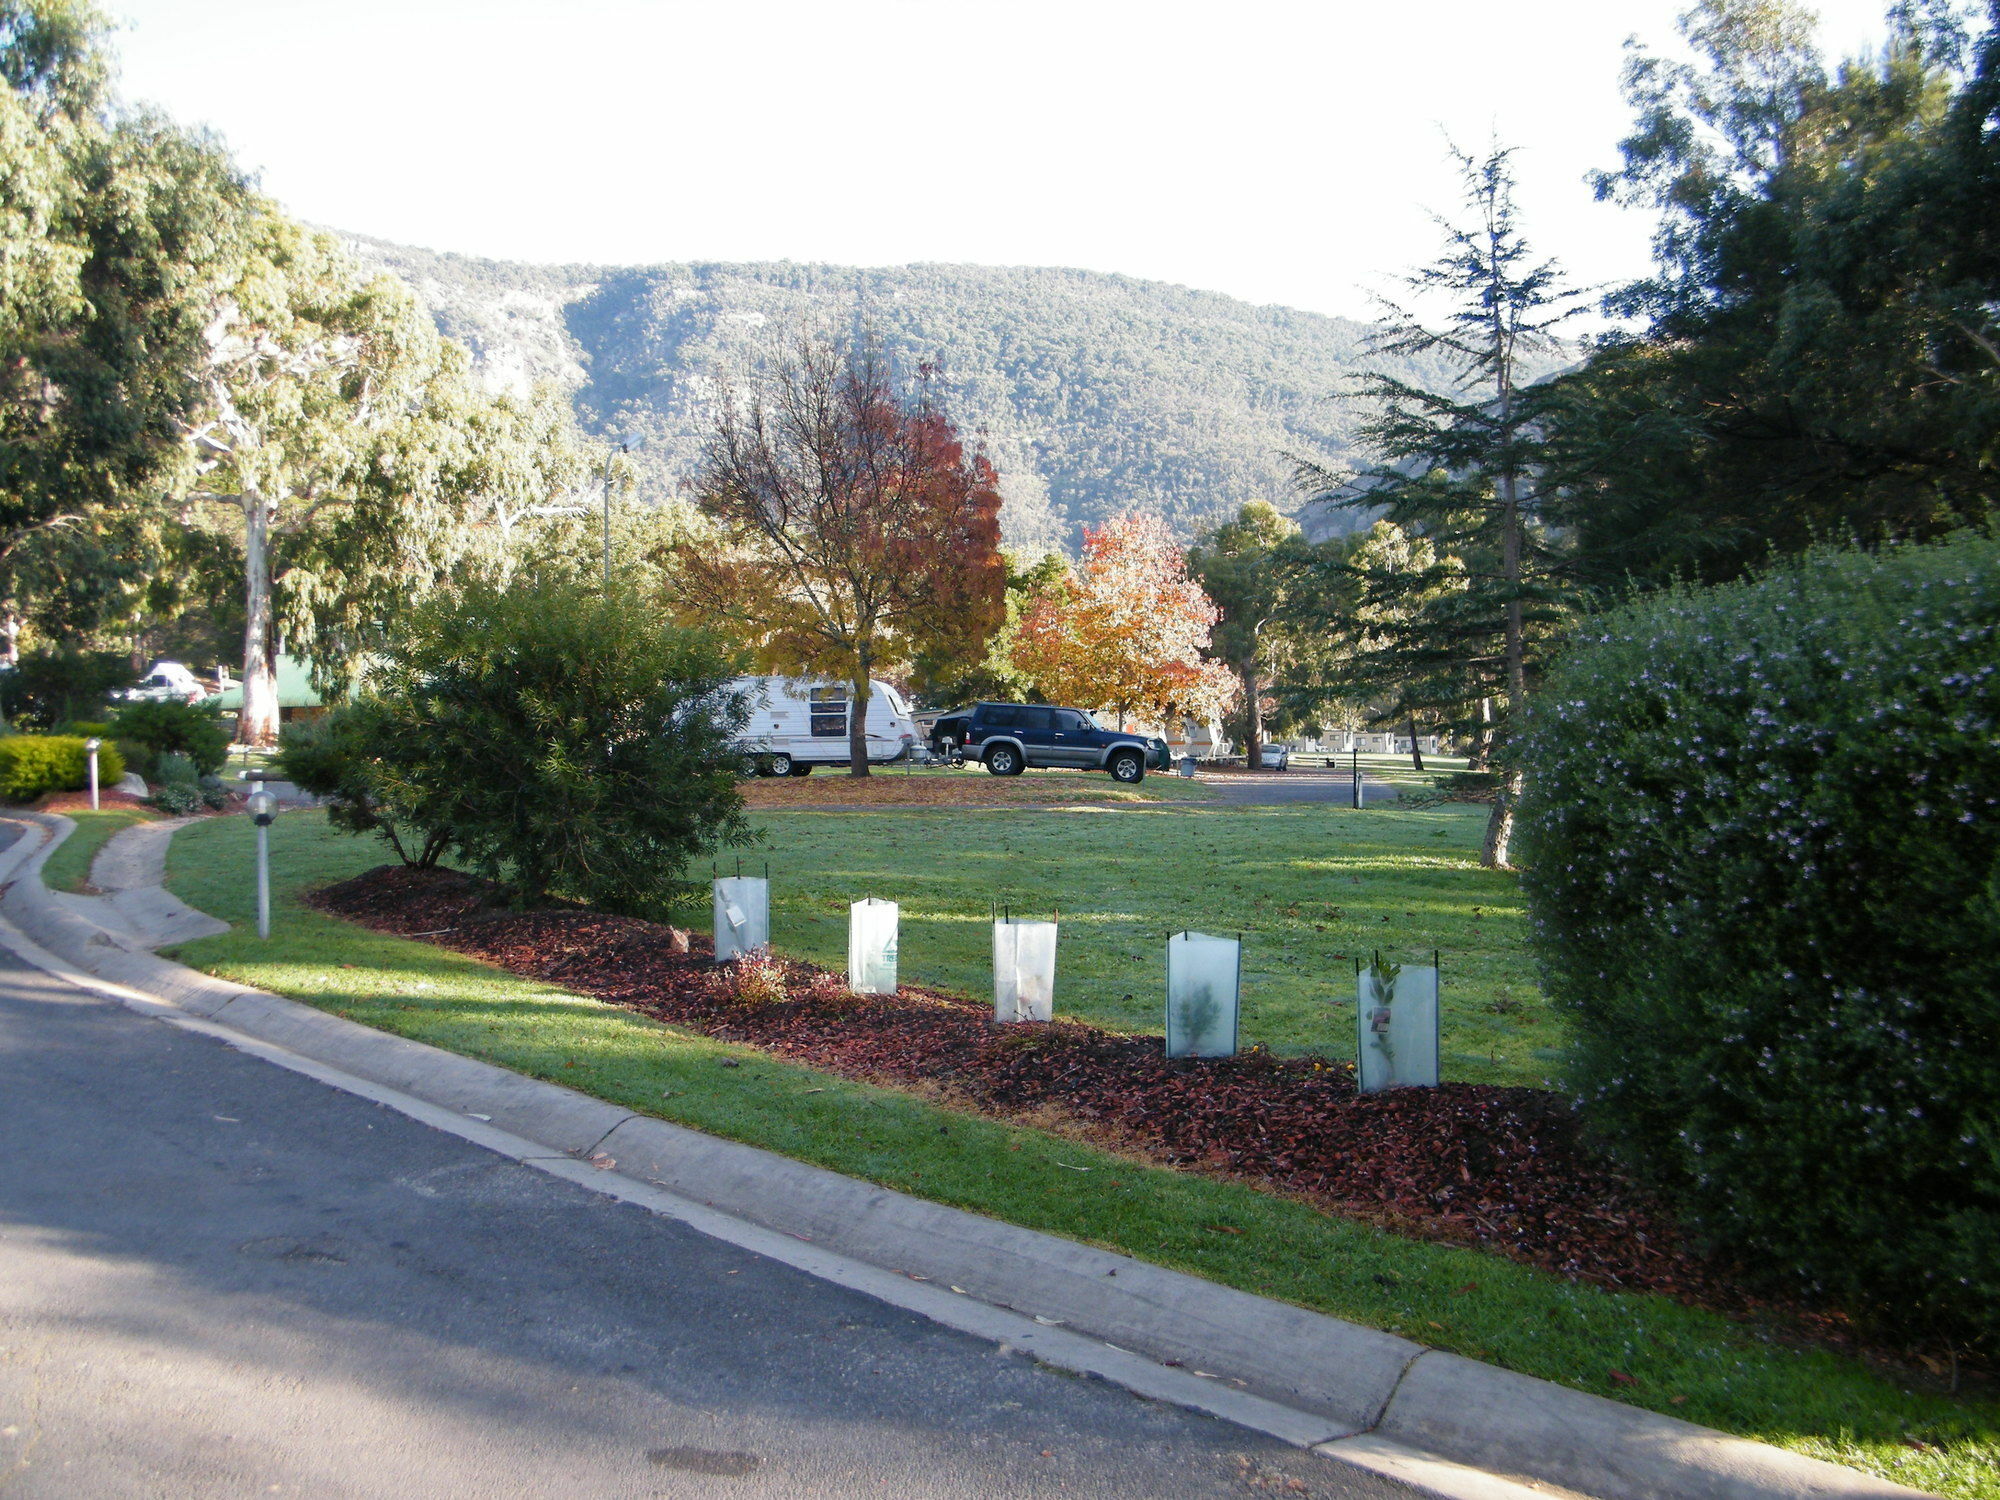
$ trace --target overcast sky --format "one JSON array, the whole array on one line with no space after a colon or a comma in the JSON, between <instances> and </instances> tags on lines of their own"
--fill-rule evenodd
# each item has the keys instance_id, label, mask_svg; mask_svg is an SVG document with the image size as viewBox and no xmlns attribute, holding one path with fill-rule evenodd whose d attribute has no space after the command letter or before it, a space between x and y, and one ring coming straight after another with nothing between
<instances>
[{"instance_id":1,"label":"overcast sky","mask_svg":"<svg viewBox=\"0 0 2000 1500\"><path fill-rule=\"evenodd\" d=\"M1591 200L1583 173L1612 163L1628 117L1616 83L1626 36L1671 48L1680 0L1220 0L1188 5L1105 0L288 0L106 0L128 23L118 38L125 94L216 129L294 214L326 225L443 250L529 261L809 260L876 265L928 260L1076 266L1148 277L1331 313L1366 314L1368 293L1437 247L1427 212L1455 206L1445 137L1477 150L1495 135L1514 146L1530 237L1586 284L1613 281L1645 269L1647 222ZM1826 0L1824 42L1835 55L1880 44L1882 0Z\"/></svg>"}]
</instances>

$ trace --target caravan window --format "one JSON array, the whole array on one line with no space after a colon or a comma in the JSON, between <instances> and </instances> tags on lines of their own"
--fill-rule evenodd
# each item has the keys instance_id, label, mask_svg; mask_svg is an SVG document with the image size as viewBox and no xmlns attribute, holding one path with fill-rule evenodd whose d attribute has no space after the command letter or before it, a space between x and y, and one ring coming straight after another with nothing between
<instances>
[{"instance_id":1,"label":"caravan window","mask_svg":"<svg viewBox=\"0 0 2000 1500\"><path fill-rule=\"evenodd\" d=\"M812 688L809 693L810 733L812 737L843 738L848 734L847 711L847 691L845 686Z\"/></svg>"}]
</instances>

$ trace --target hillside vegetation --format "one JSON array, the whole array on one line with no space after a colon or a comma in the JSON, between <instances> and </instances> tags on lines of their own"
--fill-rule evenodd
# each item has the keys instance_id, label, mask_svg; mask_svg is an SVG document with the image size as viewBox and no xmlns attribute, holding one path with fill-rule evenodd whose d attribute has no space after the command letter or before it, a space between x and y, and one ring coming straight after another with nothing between
<instances>
[{"instance_id":1,"label":"hillside vegetation","mask_svg":"<svg viewBox=\"0 0 2000 1500\"><path fill-rule=\"evenodd\" d=\"M723 382L741 379L776 326L806 319L839 329L868 324L906 361L940 360L963 428L980 434L1002 472L1007 540L1019 548L1074 547L1080 528L1130 507L1158 513L1183 536L1232 514L1245 499L1265 497L1290 511L1296 504L1286 452L1344 453L1362 412L1338 398L1351 374L1377 367L1427 386L1449 384L1442 364L1368 357L1368 324L1127 277L1056 268L939 265L863 268L788 263L675 263L635 268L513 265L357 239L356 248L412 284L447 333L472 347L489 379L510 385L551 378L569 387L587 428L643 432L642 465L651 488L670 494L693 464ZM1315 535L1352 528L1355 518L1341 514L1304 516Z\"/></svg>"}]
</instances>

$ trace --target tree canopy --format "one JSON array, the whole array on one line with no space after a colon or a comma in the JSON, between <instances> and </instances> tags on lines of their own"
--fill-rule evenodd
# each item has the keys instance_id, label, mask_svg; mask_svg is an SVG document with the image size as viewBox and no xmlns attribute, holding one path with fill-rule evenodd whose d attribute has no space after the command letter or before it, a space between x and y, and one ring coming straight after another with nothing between
<instances>
[{"instance_id":1,"label":"tree canopy","mask_svg":"<svg viewBox=\"0 0 2000 1500\"><path fill-rule=\"evenodd\" d=\"M1990 515L2000 496L2000 229L2000 38L1989 28L1977 46L1948 7L1895 6L1882 53L1830 67L1815 45L1811 17L1788 0L1701 0L1682 27L1700 61L1683 65L1635 51L1624 81L1637 118L1618 169L1599 174L1599 194L1656 212L1658 270L1612 300L1639 325L1606 340L1581 370L1557 382L1550 407L1554 472L1567 492L1580 578L1604 591L1683 578L1718 581L1815 542L1929 538Z\"/></svg>"},{"instance_id":2,"label":"tree canopy","mask_svg":"<svg viewBox=\"0 0 2000 1500\"><path fill-rule=\"evenodd\" d=\"M977 662L1004 618L1005 568L999 552L997 475L983 453L967 452L941 404L929 366L904 385L878 346L807 333L778 347L745 403L723 402L692 494L721 534L684 547L683 587L704 619L728 622L748 638L768 668L843 680L851 685L850 769L857 777L869 774L865 727L873 675L923 658Z\"/></svg>"}]
</instances>

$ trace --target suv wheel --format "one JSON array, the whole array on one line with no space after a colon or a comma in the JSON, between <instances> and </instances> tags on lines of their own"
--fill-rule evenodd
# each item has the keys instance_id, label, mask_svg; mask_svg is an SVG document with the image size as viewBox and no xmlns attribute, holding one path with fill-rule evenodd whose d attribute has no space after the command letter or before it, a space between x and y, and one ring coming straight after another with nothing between
<instances>
[{"instance_id":1,"label":"suv wheel","mask_svg":"<svg viewBox=\"0 0 2000 1500\"><path fill-rule=\"evenodd\" d=\"M771 756L766 763L769 775L782 777L794 774L794 760L789 754L779 753Z\"/></svg>"},{"instance_id":2,"label":"suv wheel","mask_svg":"<svg viewBox=\"0 0 2000 1500\"><path fill-rule=\"evenodd\" d=\"M986 766L990 773L996 776L1008 776L1019 774L1023 768L1020 752L1011 745L1000 745L991 750L986 757Z\"/></svg>"},{"instance_id":3,"label":"suv wheel","mask_svg":"<svg viewBox=\"0 0 2000 1500\"><path fill-rule=\"evenodd\" d=\"M1144 775L1143 759L1136 750L1122 750L1112 755L1108 769L1113 779L1121 783L1135 784L1141 781Z\"/></svg>"}]
</instances>

